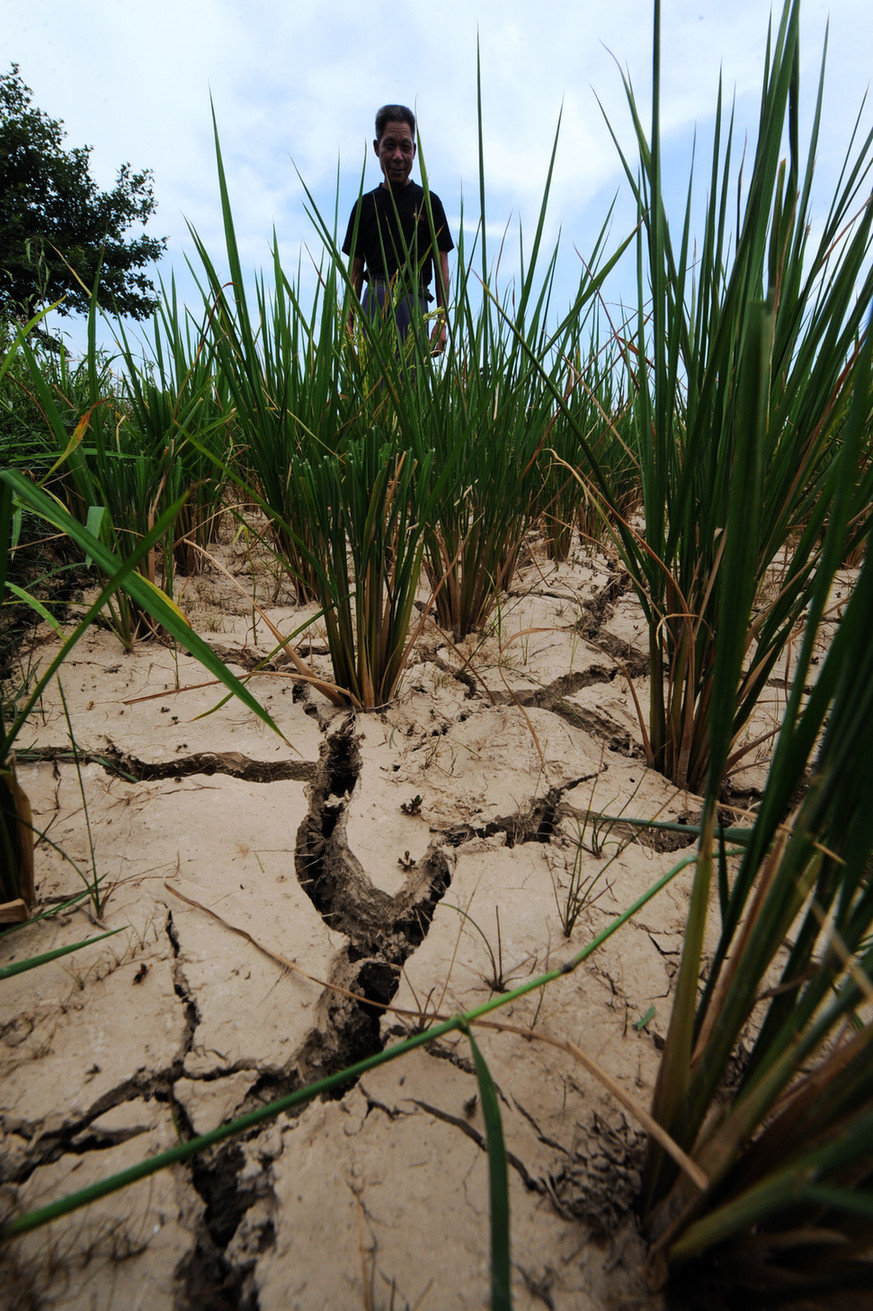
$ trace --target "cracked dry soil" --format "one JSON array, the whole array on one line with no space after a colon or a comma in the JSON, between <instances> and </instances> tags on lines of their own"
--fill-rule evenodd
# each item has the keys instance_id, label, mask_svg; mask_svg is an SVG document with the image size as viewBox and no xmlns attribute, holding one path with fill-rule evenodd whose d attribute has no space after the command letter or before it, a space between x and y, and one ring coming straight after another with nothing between
<instances>
[{"instance_id":1,"label":"cracked dry soil","mask_svg":"<svg viewBox=\"0 0 873 1311\"><path fill-rule=\"evenodd\" d=\"M100 924L122 934L4 983L0 1001L0 1198L4 1214L29 1210L335 1071L401 1037L426 1017L466 1009L568 958L676 861L675 852L631 839L631 828L594 829L588 810L692 821L699 803L645 768L626 674L644 699L643 622L608 560L583 554L560 567L532 559L488 631L453 646L434 629L421 639L396 701L383 712L357 716L329 708L282 664L269 665L249 683L285 733L284 743L234 701L223 701L193 661L152 641L124 656L108 632L92 631L60 673L79 758L74 759L56 686L20 741L19 773L44 839L37 848L38 911L78 891L94 850L104 903ZM480 1308L490 1305L485 1133L468 1045L462 1038L436 1043L370 1073L355 1084L5 1246L1 1276L8 1308L244 1308L248 1311ZM654 1308L633 1210L642 1141L635 1125L586 1072L535 1035L545 1032L577 1042L642 1105L648 1103L684 926L687 886L681 877L575 973L499 1013L532 1037L483 1029L479 1039L500 1096L510 1167L515 1306L521 1308ZM208 574L182 594L196 627L242 672L271 650L268 631ZM3 963L81 939L94 929L84 906L0 939ZM584 878L598 879L568 935L562 924L579 841ZM278 602L268 614L283 632L300 623L301 613ZM38 631L36 658L48 658L53 638ZM328 669L315 632L310 657Z\"/></svg>"}]
</instances>

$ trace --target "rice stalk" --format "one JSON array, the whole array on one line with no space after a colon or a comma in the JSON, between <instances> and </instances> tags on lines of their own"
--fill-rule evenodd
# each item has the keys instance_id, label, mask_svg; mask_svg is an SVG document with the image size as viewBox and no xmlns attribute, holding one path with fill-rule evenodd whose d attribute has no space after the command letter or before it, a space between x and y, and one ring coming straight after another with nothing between
<instances>
[{"instance_id":1,"label":"rice stalk","mask_svg":"<svg viewBox=\"0 0 873 1311\"><path fill-rule=\"evenodd\" d=\"M852 139L821 237L812 243L811 193L822 103L823 73L819 81L811 138L804 160L797 137L799 4L787 3L766 60L757 140L734 185L733 119L719 90L702 241L697 249L691 235L693 175L677 240L673 237L662 194L659 117L659 3L655 5L654 95L651 134L645 133L629 81L624 83L639 146L639 171L621 156L639 208L638 303L635 342L624 351L633 395L633 449L640 469L644 527L638 535L619 523L614 531L649 624L651 695L648 729L652 763L679 785L701 791L710 767L710 722L722 592L728 584L722 562L722 540L734 501L742 495L746 529L753 543L751 567L757 597L741 631L745 657L734 692L733 735L735 746L810 597L828 511L830 480L855 379L865 306L873 296L873 274L869 259L873 210L864 190L873 162L873 134ZM738 492L736 452L741 442L739 381L760 300L769 303L774 318L767 353L767 402L757 480ZM869 531L870 467L860 470L844 550ZM788 559L779 591L768 588L768 572L787 543ZM732 246L729 233L734 213L740 224ZM615 505L615 491L607 478L607 500ZM787 130L788 159L780 158Z\"/></svg>"},{"instance_id":2,"label":"rice stalk","mask_svg":"<svg viewBox=\"0 0 873 1311\"><path fill-rule=\"evenodd\" d=\"M125 365L123 391L129 426L138 437L142 448L156 453L164 473L157 510L184 494L185 502L164 550L164 584L172 595L172 571L174 564L186 575L199 573L203 568L204 550L215 538L222 505L230 453L232 408L218 378L209 331L209 313L199 326L179 310L174 280L168 289L161 285L161 298L153 321L150 357L140 360L134 355L122 325L120 329L122 359Z\"/></svg>"},{"instance_id":3,"label":"rice stalk","mask_svg":"<svg viewBox=\"0 0 873 1311\"><path fill-rule=\"evenodd\" d=\"M721 934L701 998L697 997L703 935L686 931L676 998L653 1107L657 1119L702 1168L710 1184L692 1194L656 1145L650 1151L644 1200L659 1256L681 1286L686 1265L698 1280L714 1264L738 1291L767 1287L775 1300L814 1286L822 1297L837 1292L848 1279L873 1287L873 1268L857 1263L873 1242L873 1063L870 1059L873 960L869 937L873 923L873 818L862 781L869 777L869 727L873 713L873 660L868 637L873 616L873 556L869 550L835 636L818 674L812 674L815 643L855 503L855 475L866 415L871 355L869 331L861 355L856 393L835 468L826 524L798 666L761 804L736 874L723 880ZM692 901L702 921L714 853L711 835L703 832ZM743 1036L749 1045L738 1087L725 1102L718 1093ZM725 712L713 732L713 754L722 759L729 743L730 715ZM708 784L705 814L715 815L717 771ZM730 670L717 676L719 697L730 687Z\"/></svg>"}]
</instances>

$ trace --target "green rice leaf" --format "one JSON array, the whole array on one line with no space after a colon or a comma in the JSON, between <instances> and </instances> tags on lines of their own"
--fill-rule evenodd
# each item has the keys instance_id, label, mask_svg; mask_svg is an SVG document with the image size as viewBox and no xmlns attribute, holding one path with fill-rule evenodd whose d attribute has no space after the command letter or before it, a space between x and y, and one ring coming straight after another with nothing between
<instances>
[{"instance_id":1,"label":"green rice leaf","mask_svg":"<svg viewBox=\"0 0 873 1311\"><path fill-rule=\"evenodd\" d=\"M4 966L0 966L0 980L5 979L41 966L66 955L78 951L87 946L97 943L122 931L127 926L120 927L82 941L52 950L24 960L14 962Z\"/></svg>"},{"instance_id":2,"label":"green rice leaf","mask_svg":"<svg viewBox=\"0 0 873 1311\"><path fill-rule=\"evenodd\" d=\"M4 750L8 751L20 727L45 685L110 596L119 588L124 588L192 655L264 722L282 736L277 726L263 707L187 623L167 596L135 572L136 562L166 530L178 511L178 505L171 506L157 522L150 537L144 538L134 553L125 561L121 561L41 489L14 469L0 470L0 479L10 487L25 505L67 534L90 554L109 582L38 682L26 705L21 710L5 739Z\"/></svg>"},{"instance_id":3,"label":"green rice leaf","mask_svg":"<svg viewBox=\"0 0 873 1311\"><path fill-rule=\"evenodd\" d=\"M472 1033L466 1031L473 1055L486 1130L489 1171L491 1242L491 1311L511 1311L510 1217L509 1210L509 1191L506 1154L499 1103L490 1072Z\"/></svg>"}]
</instances>

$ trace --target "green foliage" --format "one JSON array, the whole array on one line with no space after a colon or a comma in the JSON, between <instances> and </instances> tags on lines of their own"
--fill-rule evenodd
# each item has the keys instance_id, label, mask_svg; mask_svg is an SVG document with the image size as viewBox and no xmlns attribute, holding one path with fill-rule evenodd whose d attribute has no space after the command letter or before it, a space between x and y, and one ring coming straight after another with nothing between
<instances>
[{"instance_id":1,"label":"green foliage","mask_svg":"<svg viewBox=\"0 0 873 1311\"><path fill-rule=\"evenodd\" d=\"M705 1172L709 1184L701 1193L652 1145L644 1198L657 1247L681 1281L687 1266L692 1283L717 1270L720 1286L736 1288L742 1301L755 1289L781 1305L788 1295L826 1298L855 1282L873 1286L873 1270L856 1260L873 1242L873 1063L870 1059L873 1025L870 1019L873 819L863 780L869 777L869 727L873 713L873 656L869 636L873 615L873 551L868 554L824 663L814 676L811 661L844 529L852 474L844 467L843 493L835 503L791 695L758 814L736 873L722 879L721 937L699 1003L695 983L701 967L700 935L687 932L674 1009L653 1109L657 1119ZM703 834L692 901L703 904L716 855L710 836ZM842 459L848 467L856 453L864 401L860 388ZM719 1091L744 1041L739 1083L727 1099ZM860 381L869 379L871 342L867 342ZM784 819L793 797L803 790L802 799ZM801 689L814 677L814 688L807 698Z\"/></svg>"},{"instance_id":2,"label":"green foliage","mask_svg":"<svg viewBox=\"0 0 873 1311\"><path fill-rule=\"evenodd\" d=\"M0 981L41 966L69 954L79 951L85 947L104 940L122 931L125 926L120 927L82 941L45 952L37 956L16 961L0 968Z\"/></svg>"},{"instance_id":3,"label":"green foliage","mask_svg":"<svg viewBox=\"0 0 873 1311\"><path fill-rule=\"evenodd\" d=\"M498 1096L489 1069L473 1036L468 1029L467 1034L473 1055L486 1129L489 1166L489 1186L491 1237L491 1311L511 1311L510 1209L507 1161Z\"/></svg>"},{"instance_id":4,"label":"green foliage","mask_svg":"<svg viewBox=\"0 0 873 1311\"><path fill-rule=\"evenodd\" d=\"M135 172L127 162L120 167L113 189L101 192L89 173L90 147L65 148L63 125L32 105L32 94L13 63L9 72L0 75L0 308L23 315L54 300L62 315L87 309L91 289L96 286L99 305L138 319L150 316L157 304L152 283L143 270L162 255L167 239L128 235L131 227L144 226L155 210L152 176L148 170Z\"/></svg>"},{"instance_id":5,"label":"green foliage","mask_svg":"<svg viewBox=\"0 0 873 1311\"><path fill-rule=\"evenodd\" d=\"M114 554L88 527L71 516L58 499L13 468L0 468L0 597L5 598L9 562L20 516L26 509L70 539L92 559L106 580L99 594L30 689L22 705L7 712L0 706L0 902L22 901L27 908L33 897L32 831L29 804L15 777L14 746L20 731L47 684L96 617L119 593L163 628L275 730L276 726L259 704L188 625L180 612L152 581L135 571L167 534L178 513L181 502L168 504L160 514L152 501L152 523L124 553L124 558ZM15 364L19 348L24 354L50 427L62 445L61 460L77 451L76 442L68 443L62 417L25 334L37 325L34 319L0 360L0 387ZM96 359L92 330L91 352L88 363L92 387L96 387ZM17 593L45 617L44 606L19 588ZM85 464L82 476L90 487L90 476Z\"/></svg>"},{"instance_id":6,"label":"green foliage","mask_svg":"<svg viewBox=\"0 0 873 1311\"><path fill-rule=\"evenodd\" d=\"M183 496L184 501L169 538L163 544L164 589L171 592L174 566L187 576L201 573L206 563L208 547L215 539L223 505L227 465L232 444L230 400L218 374L207 328L179 310L174 280L169 289L162 287L162 297L152 327L148 356L143 361L135 356L123 327L121 335L124 370L120 403L124 415L123 442L142 479L145 470L154 471L150 488L152 506L161 508ZM127 499L122 492L122 512L127 517Z\"/></svg>"},{"instance_id":7,"label":"green foliage","mask_svg":"<svg viewBox=\"0 0 873 1311\"><path fill-rule=\"evenodd\" d=\"M618 344L608 339L601 345L600 320L595 317L589 340L564 361L563 408L557 408L547 439L552 458L545 469L540 497L542 526L549 555L555 560L567 559L576 529L583 541L601 543L608 537L608 524L603 514L602 499L591 482L588 463L576 434L581 434L609 485L615 508L625 519L638 508L640 496L639 462L634 455L631 432L633 400L626 395Z\"/></svg>"},{"instance_id":8,"label":"green foliage","mask_svg":"<svg viewBox=\"0 0 873 1311\"><path fill-rule=\"evenodd\" d=\"M873 820L862 780L869 778L873 675L873 552L869 550L825 660L816 670L815 646L835 576L854 533L868 524L870 493L863 472L871 377L871 323L859 326L860 349L850 351L852 390L839 406L839 439L829 451L793 465L807 513L780 596L786 608L773 628L787 621L801 596L806 610L803 635L791 672L791 688L765 789L738 868L733 870L715 833L719 795L749 677L743 671L755 601L759 535L749 530L773 510L759 499L761 485L783 457L765 441L781 396L792 389L787 361L775 398L772 373L779 334L779 303L743 308L742 341L733 388L736 417L721 478L732 482L718 554L718 606L712 621L723 636L714 651L702 834L671 1019L653 1104L654 1117L705 1174L704 1188L680 1174L658 1143L651 1143L643 1201L656 1256L664 1261L681 1290L713 1278L728 1305L747 1305L753 1293L765 1304L830 1304L846 1286L873 1287L873 1268L858 1259L873 1243L873 1071L870 1022ZM779 86L786 98L795 78L798 7L787 4L765 81L763 123ZM792 403L804 408L833 394L835 361L814 358L808 368L829 378L819 394L805 365L806 390ZM720 936L700 994L706 925L714 909L713 884L717 883ZM850 274L851 264L826 285L829 298ZM723 1089L739 1057L741 1074L728 1095ZM814 449L824 418L802 447ZM801 359L805 340L792 339Z\"/></svg>"},{"instance_id":9,"label":"green foliage","mask_svg":"<svg viewBox=\"0 0 873 1311\"><path fill-rule=\"evenodd\" d=\"M650 761L678 784L701 792L709 769L721 774L728 757L713 759L711 714L730 713L732 751L809 598L829 503L865 313L873 295L870 255L873 212L864 190L873 162L873 134L851 144L821 235L813 242L812 186L822 104L823 68L805 157L799 139L799 3L787 4L766 58L757 138L735 175L733 125L719 90L702 241L692 239L693 176L676 235L671 228L661 186L659 6L656 2L653 116L650 135L643 129L630 83L625 86L637 136L639 168L624 160L639 211L639 291L635 340L625 353L633 394L634 450L640 471L644 528L638 533L622 521L616 534L649 626L651 696L648 729ZM862 539L870 523L871 479L862 472L846 527L845 551ZM734 518L743 539L742 557L734 562L747 578L747 593L739 598L724 559L725 534ZM739 643L742 657L720 701L713 693L719 643ZM782 587L770 587L767 573L784 550L786 562ZM726 595L734 598L729 614L723 610ZM760 393L750 399L750 376Z\"/></svg>"},{"instance_id":10,"label":"green foliage","mask_svg":"<svg viewBox=\"0 0 873 1311\"><path fill-rule=\"evenodd\" d=\"M19 326L13 318L4 319L0 311L0 359L6 359L7 367L0 374L0 466L31 469L37 476L48 471L56 457L55 444L34 384L32 368L21 349ZM38 366L40 377L55 398L68 433L72 434L80 416L87 408L88 365L81 361L75 361L64 347L39 331L43 316L37 315L32 329L23 336ZM101 359L95 362L99 373L106 373L105 361Z\"/></svg>"}]
</instances>

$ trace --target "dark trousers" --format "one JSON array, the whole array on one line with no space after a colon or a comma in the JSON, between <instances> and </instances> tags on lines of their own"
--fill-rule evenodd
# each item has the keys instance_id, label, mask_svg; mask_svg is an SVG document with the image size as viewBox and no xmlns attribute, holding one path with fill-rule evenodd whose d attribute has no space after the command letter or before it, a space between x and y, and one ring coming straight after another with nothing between
<instances>
[{"instance_id":1,"label":"dark trousers","mask_svg":"<svg viewBox=\"0 0 873 1311\"><path fill-rule=\"evenodd\" d=\"M395 320L401 340L405 340L414 321L424 344L427 340L424 316L428 311L428 295L422 290L417 293L411 292L398 298L394 311ZM378 279L371 279L366 284L362 298L362 307L374 320L385 312L386 301L390 302L395 291L388 282Z\"/></svg>"}]
</instances>

